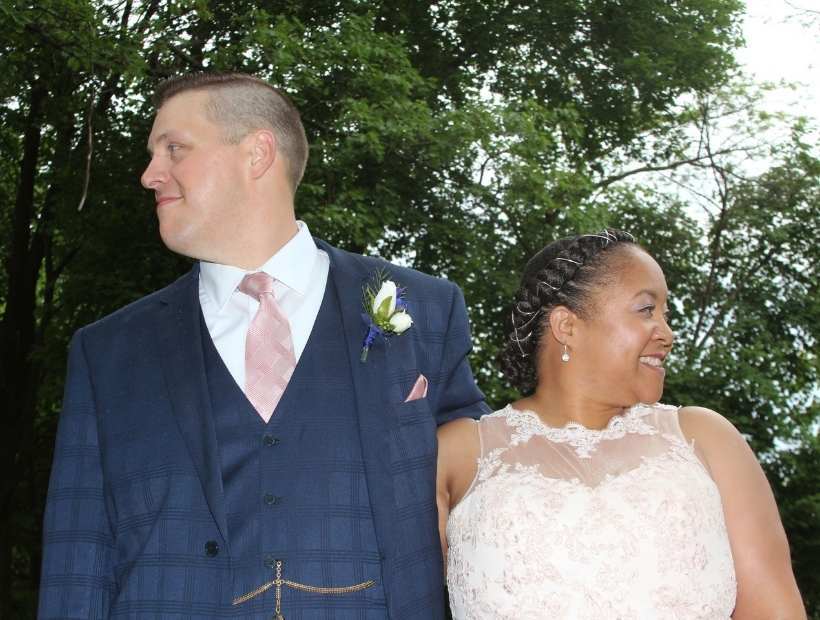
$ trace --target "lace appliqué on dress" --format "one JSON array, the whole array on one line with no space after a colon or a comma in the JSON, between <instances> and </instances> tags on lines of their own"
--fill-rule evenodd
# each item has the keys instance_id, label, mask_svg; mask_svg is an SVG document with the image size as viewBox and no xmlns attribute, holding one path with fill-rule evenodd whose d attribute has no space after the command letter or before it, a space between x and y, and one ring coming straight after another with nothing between
<instances>
[{"instance_id":1,"label":"lace appliqu\u00e9 on dress","mask_svg":"<svg viewBox=\"0 0 820 620\"><path fill-rule=\"evenodd\" d=\"M635 407L600 431L546 427L535 415L508 408L481 419L482 442L486 438L475 484L450 514L447 529L449 548L447 577L454 620L611 620L728 620L735 605L736 585L733 563L718 488L677 426L676 409L657 405Z\"/></svg>"},{"instance_id":2,"label":"lace appliqu\u00e9 on dress","mask_svg":"<svg viewBox=\"0 0 820 620\"><path fill-rule=\"evenodd\" d=\"M543 436L555 443L567 443L574 448L579 458L591 458L592 453L601 441L621 439L627 434L654 435L659 431L644 420L644 416L652 412L652 407L640 404L631 408L621 415L617 415L611 418L606 428L598 430L588 429L577 422L570 422L559 428L547 426L534 412L527 410L518 410L509 405L504 409L490 415L506 418L509 425L515 428L510 440L511 447L528 442L534 436Z\"/></svg>"}]
</instances>

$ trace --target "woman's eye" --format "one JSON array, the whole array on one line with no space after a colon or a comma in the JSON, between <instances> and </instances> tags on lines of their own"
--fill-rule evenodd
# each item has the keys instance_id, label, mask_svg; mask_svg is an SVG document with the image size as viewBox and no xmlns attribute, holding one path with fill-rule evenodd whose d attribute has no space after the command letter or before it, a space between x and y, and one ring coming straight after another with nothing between
<instances>
[{"instance_id":1,"label":"woman's eye","mask_svg":"<svg viewBox=\"0 0 820 620\"><path fill-rule=\"evenodd\" d=\"M653 305L649 305L644 307L643 307L639 310L651 317L654 312L655 308L655 306Z\"/></svg>"}]
</instances>

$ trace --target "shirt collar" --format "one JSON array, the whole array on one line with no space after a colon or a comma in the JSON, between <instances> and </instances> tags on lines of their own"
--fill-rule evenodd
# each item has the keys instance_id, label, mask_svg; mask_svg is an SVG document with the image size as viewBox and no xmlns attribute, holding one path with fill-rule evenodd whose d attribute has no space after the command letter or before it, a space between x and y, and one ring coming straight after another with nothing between
<instances>
[{"instance_id":1,"label":"shirt collar","mask_svg":"<svg viewBox=\"0 0 820 620\"><path fill-rule=\"evenodd\" d=\"M309 284L309 279L315 263L318 250L306 224L297 220L298 233L293 237L257 270L248 271L232 266L202 261L200 265L200 277L204 291L217 304L218 312L222 311L246 274L256 271L264 271L289 288L301 295L306 294Z\"/></svg>"}]
</instances>

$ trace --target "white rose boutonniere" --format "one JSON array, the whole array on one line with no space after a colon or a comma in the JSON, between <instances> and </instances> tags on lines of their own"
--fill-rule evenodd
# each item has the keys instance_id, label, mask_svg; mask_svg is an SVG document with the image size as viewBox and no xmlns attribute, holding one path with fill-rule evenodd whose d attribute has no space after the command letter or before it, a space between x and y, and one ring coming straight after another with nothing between
<instances>
[{"instance_id":1,"label":"white rose boutonniere","mask_svg":"<svg viewBox=\"0 0 820 620\"><path fill-rule=\"evenodd\" d=\"M393 332L398 335L402 333L412 326L413 322L409 314L405 311L403 312L397 312L393 314L390 319L390 323L393 329Z\"/></svg>"},{"instance_id":2,"label":"white rose boutonniere","mask_svg":"<svg viewBox=\"0 0 820 620\"><path fill-rule=\"evenodd\" d=\"M365 337L360 358L362 362L366 361L368 353L375 340L379 337L385 338L403 333L412 326L413 322L412 318L407 311L407 306L405 301L406 289L398 285L393 281L386 278L385 274L379 273L363 288L363 303L365 312L361 315L368 327L368 331Z\"/></svg>"}]
</instances>

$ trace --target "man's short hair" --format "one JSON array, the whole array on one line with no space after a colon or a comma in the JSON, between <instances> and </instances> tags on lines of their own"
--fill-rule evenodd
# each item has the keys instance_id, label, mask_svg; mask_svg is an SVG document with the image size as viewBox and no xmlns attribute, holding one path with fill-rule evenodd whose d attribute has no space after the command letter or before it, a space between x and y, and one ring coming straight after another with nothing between
<instances>
[{"instance_id":1,"label":"man's short hair","mask_svg":"<svg viewBox=\"0 0 820 620\"><path fill-rule=\"evenodd\" d=\"M206 105L206 113L211 120L224 128L226 141L235 145L251 132L258 129L270 129L275 135L279 152L286 157L288 164L288 179L294 194L302 178L308 158L308 143L298 110L286 95L266 82L250 75L238 73L195 73L166 79L157 87L153 100L157 110L172 97L187 91L207 91L210 100Z\"/></svg>"}]
</instances>

